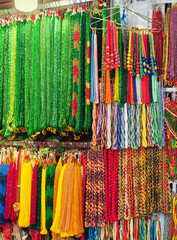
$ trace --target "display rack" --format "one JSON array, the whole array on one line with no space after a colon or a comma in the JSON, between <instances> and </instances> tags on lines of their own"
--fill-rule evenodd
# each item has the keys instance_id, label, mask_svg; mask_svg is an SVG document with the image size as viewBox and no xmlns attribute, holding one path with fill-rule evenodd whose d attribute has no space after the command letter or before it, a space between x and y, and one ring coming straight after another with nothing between
<instances>
[{"instance_id":1,"label":"display rack","mask_svg":"<svg viewBox=\"0 0 177 240\"><path fill-rule=\"evenodd\" d=\"M91 142L47 142L29 141L0 141L0 147L20 147L38 148L42 147L57 148L62 148L69 149L67 148L74 149L90 149L91 147Z\"/></svg>"}]
</instances>

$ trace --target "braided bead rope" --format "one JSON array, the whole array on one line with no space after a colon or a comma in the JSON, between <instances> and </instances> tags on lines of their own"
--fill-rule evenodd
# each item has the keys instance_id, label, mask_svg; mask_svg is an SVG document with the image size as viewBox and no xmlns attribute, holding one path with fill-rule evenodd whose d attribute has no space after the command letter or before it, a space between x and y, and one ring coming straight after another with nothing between
<instances>
[{"instance_id":1,"label":"braided bead rope","mask_svg":"<svg viewBox=\"0 0 177 240\"><path fill-rule=\"evenodd\" d=\"M98 176L97 182L98 182L98 215L98 221L97 225L103 227L105 226L105 189L104 172L104 152L101 150L100 150L96 153L98 153L98 163L97 161L98 172L97 176Z\"/></svg>"},{"instance_id":2,"label":"braided bead rope","mask_svg":"<svg viewBox=\"0 0 177 240\"><path fill-rule=\"evenodd\" d=\"M119 161L118 176L118 194L119 192L118 197L118 219L124 218L123 217L123 192L124 194L123 187L123 170L122 151L119 151Z\"/></svg>"}]
</instances>

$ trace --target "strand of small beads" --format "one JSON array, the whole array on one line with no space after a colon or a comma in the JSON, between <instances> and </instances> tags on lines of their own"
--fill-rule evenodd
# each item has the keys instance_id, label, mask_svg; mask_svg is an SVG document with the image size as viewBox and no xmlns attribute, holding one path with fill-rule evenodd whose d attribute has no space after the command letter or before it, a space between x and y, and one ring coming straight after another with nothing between
<instances>
[{"instance_id":1,"label":"strand of small beads","mask_svg":"<svg viewBox=\"0 0 177 240\"><path fill-rule=\"evenodd\" d=\"M47 16L43 16L42 20L41 21L41 44L42 42L41 51L41 115L40 128L41 132L43 129L46 129L47 123L47 105L46 100L47 92L47 88L46 83L47 85L46 78L46 72L47 66L46 68L47 60L46 58L47 54L46 37L46 30Z\"/></svg>"},{"instance_id":2,"label":"strand of small beads","mask_svg":"<svg viewBox=\"0 0 177 240\"><path fill-rule=\"evenodd\" d=\"M90 26L91 22L90 11L87 11L86 16L86 30L85 47L85 110L84 125L84 129L88 131L91 127L91 111L90 94L90 82L91 74L90 76L91 64L91 55L90 57L91 49L91 31Z\"/></svg>"},{"instance_id":3,"label":"strand of small beads","mask_svg":"<svg viewBox=\"0 0 177 240\"><path fill-rule=\"evenodd\" d=\"M4 102L3 111L4 111L2 123L3 128L2 130L2 134L5 136L8 131L7 126L7 120L9 107L9 103L10 85L10 76L11 56L11 36L12 28L12 24L11 22L9 27L6 26L5 41L6 39L5 46L5 58L4 81Z\"/></svg>"},{"instance_id":4,"label":"strand of small beads","mask_svg":"<svg viewBox=\"0 0 177 240\"><path fill-rule=\"evenodd\" d=\"M133 34L132 29L130 29L129 38L129 47L127 55L127 69L128 73L127 80L127 103L131 103L131 84L132 80L131 82L132 78L131 80L132 74L131 75L132 70L132 66L131 63L132 65L131 59L132 61L132 57L131 55L132 51L131 46L132 48L132 42Z\"/></svg>"},{"instance_id":5,"label":"strand of small beads","mask_svg":"<svg viewBox=\"0 0 177 240\"><path fill-rule=\"evenodd\" d=\"M5 53L6 55L5 48L6 50L5 45L6 28L6 26L2 27L1 23L0 25L0 37L1 35L0 40L0 74L1 78L0 79L0 129L2 129L2 124L3 108L3 102L4 86L4 78L5 62Z\"/></svg>"},{"instance_id":6,"label":"strand of small beads","mask_svg":"<svg viewBox=\"0 0 177 240\"><path fill-rule=\"evenodd\" d=\"M57 15L55 18L54 41L54 71L53 90L53 102L52 104L53 108L51 120L51 127L57 129L58 129L59 108L59 93L61 78L61 38L62 32L61 34L62 28L62 21L61 17L60 20Z\"/></svg>"}]
</instances>

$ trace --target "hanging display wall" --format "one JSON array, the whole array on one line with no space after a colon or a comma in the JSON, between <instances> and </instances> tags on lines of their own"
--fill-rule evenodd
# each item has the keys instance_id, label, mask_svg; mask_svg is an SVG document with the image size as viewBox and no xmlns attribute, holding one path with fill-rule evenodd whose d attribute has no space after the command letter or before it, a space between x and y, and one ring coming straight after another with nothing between
<instances>
[{"instance_id":1,"label":"hanging display wall","mask_svg":"<svg viewBox=\"0 0 177 240\"><path fill-rule=\"evenodd\" d=\"M59 148L60 152L54 151L47 148L34 149L27 147L19 150L16 148L2 148L0 154L0 161L1 165L0 172L0 194L1 198L0 217L0 224L4 224L9 230L10 236L13 230L11 222L18 222L18 226L22 228L27 228L32 238L40 239L42 235L47 235L51 230L53 238L74 236L81 237L84 232L84 225L89 230L90 240L94 230L97 237L102 231L103 236L110 235L112 230L115 236L138 234L137 236L148 235L148 232L154 231L155 236L161 236L160 229L160 221L158 216L153 220L152 212L165 213L171 213L171 208L168 204L170 194L170 190L168 182L167 163L167 155L165 149L161 150L157 148L141 148L137 151L130 148L126 150L120 150L92 149L87 152L86 150L69 150L65 151ZM93 229L98 227L102 228L99 230Z\"/></svg>"},{"instance_id":2,"label":"hanging display wall","mask_svg":"<svg viewBox=\"0 0 177 240\"><path fill-rule=\"evenodd\" d=\"M172 50L174 35L171 16L175 16L176 8L167 11L165 21L165 36L161 27L162 19L160 9L152 15L152 29L137 29L122 24L120 8L117 4L113 10L113 21L109 20L109 9L105 4L101 11L95 3L92 9L78 8L69 9L62 15L60 11L40 11L35 15L16 19L10 15L0 23L0 126L2 135L12 141L17 134L24 134L35 139L40 132L44 135L48 132L62 136L74 133L76 141L81 133L91 134L92 142L88 144L89 150L85 149L87 144L76 147L75 143L65 143L57 149L57 144L43 148L48 144L35 142L30 146L27 141L16 147L5 148L2 141L0 156L0 229L2 228L5 239L9 239L11 235L42 240L44 236L55 240L76 238L87 239L161 239L164 225L160 215L165 214L165 236L176 239L176 198L170 188L169 179L176 181L176 113L175 102L165 103L164 85L175 85L175 64L171 65L171 60L177 58ZM18 226L13 223L18 221Z\"/></svg>"},{"instance_id":3,"label":"hanging display wall","mask_svg":"<svg viewBox=\"0 0 177 240\"><path fill-rule=\"evenodd\" d=\"M99 84L97 73L98 69L97 62L97 54L97 44L95 40L97 37L97 32L94 32L94 23L91 24L93 29L92 38L92 53L93 55L91 65L91 102L93 102L93 111L92 136L93 146L100 144L108 148L121 149L130 147L136 149L141 146L145 147L157 144L162 148L165 144L164 121L164 109L163 86L162 82L157 80L157 64L155 58L154 44L152 32L143 31L132 28L119 31L117 25L112 25L110 21L107 21L103 33L104 38L102 38L102 46L104 46L102 53L102 74L101 83ZM114 18L119 27L120 23L119 8L115 6L114 13Z\"/></svg>"}]
</instances>

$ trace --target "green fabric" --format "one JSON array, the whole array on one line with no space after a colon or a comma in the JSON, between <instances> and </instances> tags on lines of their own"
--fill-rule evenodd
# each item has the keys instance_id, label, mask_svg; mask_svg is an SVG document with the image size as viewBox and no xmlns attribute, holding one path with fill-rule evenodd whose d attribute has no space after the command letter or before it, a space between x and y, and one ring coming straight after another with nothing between
<instances>
[{"instance_id":1,"label":"green fabric","mask_svg":"<svg viewBox=\"0 0 177 240\"><path fill-rule=\"evenodd\" d=\"M46 227L48 230L52 226L53 216L53 201L54 185L54 181L56 165L54 163L53 165L49 165L46 171L46 189L45 193L46 207Z\"/></svg>"}]
</instances>

